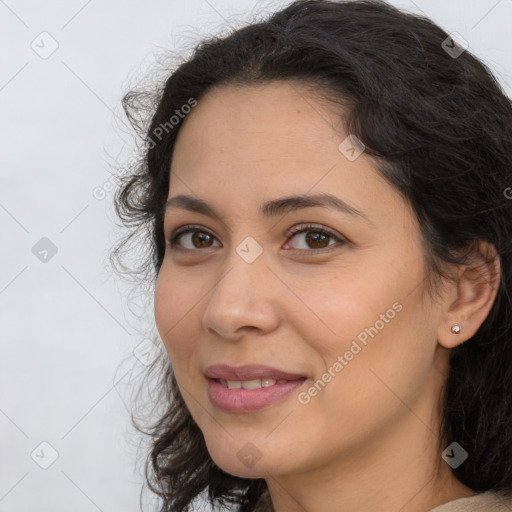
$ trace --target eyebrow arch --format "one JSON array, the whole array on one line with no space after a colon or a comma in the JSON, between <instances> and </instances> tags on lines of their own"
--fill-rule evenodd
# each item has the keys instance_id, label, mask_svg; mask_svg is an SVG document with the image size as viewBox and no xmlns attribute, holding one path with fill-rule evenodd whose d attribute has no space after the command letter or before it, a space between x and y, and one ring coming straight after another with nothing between
<instances>
[{"instance_id":1,"label":"eyebrow arch","mask_svg":"<svg viewBox=\"0 0 512 512\"><path fill-rule=\"evenodd\" d=\"M356 217L360 217L370 223L372 223L365 214L338 197L327 193L322 193L311 195L299 195L286 197L273 200L264 203L260 206L259 211L263 216L268 218L286 214L286 213L310 207L322 207L333 208L343 213ZM191 196L183 195L179 195L169 199L166 203L165 210L171 207L192 211L214 218L220 221L222 216L210 205L202 200Z\"/></svg>"}]
</instances>

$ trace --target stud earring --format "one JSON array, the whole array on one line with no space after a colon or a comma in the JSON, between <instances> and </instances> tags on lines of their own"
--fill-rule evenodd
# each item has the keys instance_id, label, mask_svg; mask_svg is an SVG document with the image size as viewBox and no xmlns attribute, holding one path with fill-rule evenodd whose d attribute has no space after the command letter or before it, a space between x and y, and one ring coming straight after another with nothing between
<instances>
[{"instance_id":1,"label":"stud earring","mask_svg":"<svg viewBox=\"0 0 512 512\"><path fill-rule=\"evenodd\" d=\"M451 332L456 334L460 333L460 326L458 325L453 325L451 328Z\"/></svg>"}]
</instances>

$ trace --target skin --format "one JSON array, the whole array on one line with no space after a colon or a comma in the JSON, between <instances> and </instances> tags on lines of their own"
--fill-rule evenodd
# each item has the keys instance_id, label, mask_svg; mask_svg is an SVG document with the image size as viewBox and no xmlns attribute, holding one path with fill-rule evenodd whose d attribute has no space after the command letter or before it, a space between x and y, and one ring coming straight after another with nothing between
<instances>
[{"instance_id":1,"label":"skin","mask_svg":"<svg viewBox=\"0 0 512 512\"><path fill-rule=\"evenodd\" d=\"M352 162L337 148L346 136L335 109L314 95L304 84L287 82L251 86L224 86L211 90L185 119L177 140L171 168L169 199L183 193L205 200L219 212L222 220L171 206L166 213L164 229L167 240L178 227L192 223L213 236L202 243L185 233L173 248L168 243L155 290L155 319L187 406L203 434L212 460L226 472L245 478L265 478L276 512L294 511L323 512L395 511L426 512L445 502L475 493L456 479L438 449L441 393L447 374L450 349L471 337L486 317L495 298L500 261L482 268L486 283L470 265L452 270L456 280L446 283L436 301L429 300L419 226L413 211L393 187L381 178L372 159L364 152ZM336 375L306 404L300 403L296 392L266 409L250 413L227 413L216 408L208 398L204 368L215 363L267 365L308 376L300 391L308 390L347 351L358 334L374 324L397 302L403 307ZM322 193L334 194L362 212L366 218L346 214L329 207L307 208L266 219L257 211L261 203L287 195ZM289 237L291 228L309 223L333 230L344 243L328 237L317 246L306 239L308 232ZM262 247L263 253L250 264L235 251L248 235ZM250 468L236 454L250 441L262 457ZM475 269L489 246L478 244L473 259ZM459 335L449 331L453 324L462 326Z\"/></svg>"}]
</instances>

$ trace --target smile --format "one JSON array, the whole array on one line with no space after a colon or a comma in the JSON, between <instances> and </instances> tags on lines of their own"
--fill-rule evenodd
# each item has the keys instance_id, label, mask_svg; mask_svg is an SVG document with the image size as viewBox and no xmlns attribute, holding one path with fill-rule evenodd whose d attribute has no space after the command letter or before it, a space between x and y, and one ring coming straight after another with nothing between
<instances>
[{"instance_id":1,"label":"smile","mask_svg":"<svg viewBox=\"0 0 512 512\"><path fill-rule=\"evenodd\" d=\"M213 405L217 408L225 412L234 413L248 413L267 408L280 402L300 388L307 379L304 377L294 380L278 380L265 378L245 381L230 381L222 379L207 379L208 387L208 395Z\"/></svg>"},{"instance_id":2,"label":"smile","mask_svg":"<svg viewBox=\"0 0 512 512\"><path fill-rule=\"evenodd\" d=\"M281 378L278 382L274 379L268 378L264 378L262 379L257 379L242 381L227 380L223 379L218 379L222 386L231 389L253 389L266 388L272 386L276 384L284 384L290 382Z\"/></svg>"}]
</instances>

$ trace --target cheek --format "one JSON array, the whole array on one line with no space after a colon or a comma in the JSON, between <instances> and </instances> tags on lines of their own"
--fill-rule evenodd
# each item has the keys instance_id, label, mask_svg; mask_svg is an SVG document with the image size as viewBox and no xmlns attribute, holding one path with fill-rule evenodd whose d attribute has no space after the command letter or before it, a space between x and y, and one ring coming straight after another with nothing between
<instances>
[{"instance_id":1,"label":"cheek","mask_svg":"<svg viewBox=\"0 0 512 512\"><path fill-rule=\"evenodd\" d=\"M194 305L199 299L193 292L193 287L187 286L161 269L156 284L154 303L155 320L158 331L171 360L173 367L178 366L180 361L186 358L191 352L193 348L194 332L194 326L198 323L189 321L194 313Z\"/></svg>"},{"instance_id":2,"label":"cheek","mask_svg":"<svg viewBox=\"0 0 512 512\"><path fill-rule=\"evenodd\" d=\"M361 391L370 386L369 379L375 381L377 377L368 370L373 369L377 375L387 376L393 381L409 381L414 378L414 373L426 371L434 347L433 330L425 316L421 285L415 288L411 283L419 282L420 276L419 269L409 268L409 272L379 271L375 265L375 270L360 272L344 272L342 278L326 281L322 289L322 293L310 294L307 300L310 312L304 314L302 322L304 336L313 349L317 362L314 366L322 375L314 375L317 379L323 377L326 371L337 376L344 374L345 378L331 379L327 374L324 378L337 381L331 388L341 385ZM374 382L378 387L380 382Z\"/></svg>"},{"instance_id":3,"label":"cheek","mask_svg":"<svg viewBox=\"0 0 512 512\"><path fill-rule=\"evenodd\" d=\"M302 322L308 332L307 339L311 340L317 351L332 361L350 349L353 340L358 340L361 347L370 337L370 333L375 334L374 327L376 323L377 331L384 331L389 329L389 325L396 322L396 318L401 315L397 313L398 305L393 306L399 296L399 291L377 282L378 277L369 272L342 272L333 279L324 280L321 293L310 294L305 300L309 307L309 312L304 310Z\"/></svg>"},{"instance_id":4,"label":"cheek","mask_svg":"<svg viewBox=\"0 0 512 512\"><path fill-rule=\"evenodd\" d=\"M320 355L322 366L315 365L321 372L314 377L328 383L318 385L309 394L319 410L329 410L340 422L349 417L363 429L371 414L375 421L386 416L401 403L390 389L405 400L413 401L421 391L422 384L427 377L435 347L435 330L426 318L421 286L412 292L407 280L396 279L395 284L379 286L374 275L345 280L343 285L332 286L317 304L324 303L322 319L329 328L323 327L315 338L312 327L308 334L317 355Z\"/></svg>"}]
</instances>

